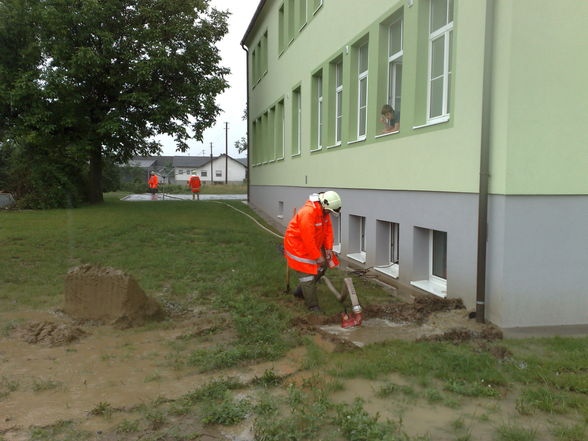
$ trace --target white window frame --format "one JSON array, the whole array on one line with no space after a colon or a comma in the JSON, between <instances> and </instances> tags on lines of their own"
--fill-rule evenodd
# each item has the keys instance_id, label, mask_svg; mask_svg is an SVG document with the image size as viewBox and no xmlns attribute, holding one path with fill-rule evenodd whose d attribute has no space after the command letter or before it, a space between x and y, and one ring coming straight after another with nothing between
<instances>
[{"instance_id":1,"label":"white window frame","mask_svg":"<svg viewBox=\"0 0 588 441\"><path fill-rule=\"evenodd\" d=\"M386 222L388 225L387 238L388 262L385 264L374 266L375 270L392 277L397 278L399 277L399 224L392 222Z\"/></svg>"},{"instance_id":2,"label":"white window frame","mask_svg":"<svg viewBox=\"0 0 588 441\"><path fill-rule=\"evenodd\" d=\"M343 97L343 63L344 62L340 61L335 64L335 83L336 87L335 92L335 141L336 145L341 145L342 131L343 105L342 99Z\"/></svg>"},{"instance_id":3,"label":"white window frame","mask_svg":"<svg viewBox=\"0 0 588 441\"><path fill-rule=\"evenodd\" d=\"M357 119L357 140L365 140L367 135L367 127L368 123L367 119L368 99L368 95L369 91L368 86L369 54L369 48L368 43L364 43L357 49L358 63L358 85L357 106L358 110ZM361 67L361 52L364 48L368 53L368 62L365 71L360 71ZM362 90L362 82L365 82L365 106L361 106ZM363 134L360 132L361 128L361 117L363 111L365 114L365 125Z\"/></svg>"},{"instance_id":4,"label":"white window frame","mask_svg":"<svg viewBox=\"0 0 588 441\"><path fill-rule=\"evenodd\" d=\"M301 88L297 88L293 93L296 100L296 112L297 116L296 127L294 127L294 131L295 129L297 134L297 138L296 147L297 151L292 153L292 156L301 155L301 144L302 146L301 140L302 132L301 128L302 108L301 102L302 100L301 92Z\"/></svg>"},{"instance_id":5,"label":"white window frame","mask_svg":"<svg viewBox=\"0 0 588 441\"><path fill-rule=\"evenodd\" d=\"M431 0L430 4L429 19L428 66L427 83L427 124L438 122L448 121L450 115L449 106L449 97L451 77L451 47L453 27L453 17L449 18L449 11L453 9L452 4L453 0L447 0L446 19L447 23L443 26L435 31L431 31L433 15L433 3L438 0ZM444 39L443 68L442 75L435 78L431 78L432 73L433 43L442 38ZM431 99L432 85L433 81L440 78L443 78L442 95L442 106L440 115L431 116Z\"/></svg>"},{"instance_id":6,"label":"white window frame","mask_svg":"<svg viewBox=\"0 0 588 441\"><path fill-rule=\"evenodd\" d=\"M283 100L278 103L276 110L281 114L277 116L280 118L280 126L280 132L282 132L277 135L281 137L281 144L280 146L281 150L277 152L276 151L278 160L284 159L285 151L285 104Z\"/></svg>"},{"instance_id":7,"label":"white window frame","mask_svg":"<svg viewBox=\"0 0 588 441\"><path fill-rule=\"evenodd\" d=\"M202 170L201 173L201 177L208 177L207 172L207 170Z\"/></svg>"},{"instance_id":8,"label":"white window frame","mask_svg":"<svg viewBox=\"0 0 588 441\"><path fill-rule=\"evenodd\" d=\"M322 75L316 76L317 86L317 149L322 149L323 145L323 130L324 126L323 109L324 99L323 92L323 80Z\"/></svg>"},{"instance_id":9,"label":"white window frame","mask_svg":"<svg viewBox=\"0 0 588 441\"><path fill-rule=\"evenodd\" d=\"M388 104L393 107L396 112L401 110L396 102L402 96L396 96L397 82L397 73L398 69L402 70L403 58L403 43L404 23L402 17L390 24L388 31L388 90L387 96L388 98ZM391 51L390 44L392 28L398 21L400 24L400 50L392 54L390 53Z\"/></svg>"},{"instance_id":10,"label":"white window frame","mask_svg":"<svg viewBox=\"0 0 588 441\"><path fill-rule=\"evenodd\" d=\"M223 176L222 171L223 170L216 169L215 172L215 177L221 177Z\"/></svg>"}]
</instances>

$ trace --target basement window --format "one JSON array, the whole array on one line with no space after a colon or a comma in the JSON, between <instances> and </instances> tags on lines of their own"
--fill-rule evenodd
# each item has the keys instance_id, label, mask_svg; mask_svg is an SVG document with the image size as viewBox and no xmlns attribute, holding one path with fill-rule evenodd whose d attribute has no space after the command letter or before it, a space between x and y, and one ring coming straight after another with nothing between
<instances>
[{"instance_id":1,"label":"basement window","mask_svg":"<svg viewBox=\"0 0 588 441\"><path fill-rule=\"evenodd\" d=\"M427 278L410 282L412 285L431 293L441 297L447 297L447 233L442 231L434 230L422 230L427 232L428 260L426 265L427 269L426 274ZM416 237L415 243L418 243L418 237Z\"/></svg>"},{"instance_id":2,"label":"basement window","mask_svg":"<svg viewBox=\"0 0 588 441\"><path fill-rule=\"evenodd\" d=\"M361 263L366 263L367 259L366 246L366 218L362 216L349 215L349 248L351 252L346 256Z\"/></svg>"},{"instance_id":3,"label":"basement window","mask_svg":"<svg viewBox=\"0 0 588 441\"><path fill-rule=\"evenodd\" d=\"M397 223L378 220L376 226L376 261L375 270L391 277L398 278L399 272L399 224Z\"/></svg>"}]
</instances>

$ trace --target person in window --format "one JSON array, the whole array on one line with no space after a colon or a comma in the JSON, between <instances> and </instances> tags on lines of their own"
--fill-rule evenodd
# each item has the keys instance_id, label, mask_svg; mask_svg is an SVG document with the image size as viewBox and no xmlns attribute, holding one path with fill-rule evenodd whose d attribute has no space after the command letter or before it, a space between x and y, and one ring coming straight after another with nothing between
<instances>
[{"instance_id":1,"label":"person in window","mask_svg":"<svg viewBox=\"0 0 588 441\"><path fill-rule=\"evenodd\" d=\"M341 208L341 200L338 194L332 190L310 195L304 206L297 212L289 223L284 238L284 251L288 267L296 271L300 283L295 293L296 297L303 297L306 305L310 311L320 313L316 290L317 283L327 267L334 267L338 265L336 255L332 252L333 242L333 232L330 214L338 215Z\"/></svg>"},{"instance_id":2,"label":"person in window","mask_svg":"<svg viewBox=\"0 0 588 441\"><path fill-rule=\"evenodd\" d=\"M199 177L195 174L193 173L190 178L188 182L188 186L191 188L192 194L192 198L194 201L195 197L197 197L199 201L199 197L201 186L201 181Z\"/></svg>"},{"instance_id":3,"label":"person in window","mask_svg":"<svg viewBox=\"0 0 588 441\"><path fill-rule=\"evenodd\" d=\"M150 177L148 181L149 189L149 191L152 195L152 199L156 199L157 197L156 195L158 187L158 178L155 172L151 171Z\"/></svg>"},{"instance_id":4,"label":"person in window","mask_svg":"<svg viewBox=\"0 0 588 441\"><path fill-rule=\"evenodd\" d=\"M380 119L384 126L382 133L390 133L399 131L400 112L394 110L389 104L384 104L381 110L381 117Z\"/></svg>"}]
</instances>

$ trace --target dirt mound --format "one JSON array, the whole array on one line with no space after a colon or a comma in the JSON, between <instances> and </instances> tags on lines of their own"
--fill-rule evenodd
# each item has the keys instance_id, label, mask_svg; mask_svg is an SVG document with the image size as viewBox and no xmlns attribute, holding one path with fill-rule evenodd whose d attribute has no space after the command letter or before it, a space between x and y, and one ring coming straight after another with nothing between
<instances>
[{"instance_id":1,"label":"dirt mound","mask_svg":"<svg viewBox=\"0 0 588 441\"><path fill-rule=\"evenodd\" d=\"M109 267L103 267L95 265L82 265L69 270L65 280L65 299L64 312L75 319L108 322L122 328L144 324L147 320L162 319L164 315L163 309L156 301L148 297L133 278L122 271Z\"/></svg>"},{"instance_id":2,"label":"dirt mound","mask_svg":"<svg viewBox=\"0 0 588 441\"><path fill-rule=\"evenodd\" d=\"M416 297L413 303L399 303L383 305L368 305L364 307L364 318L370 318L374 317L381 318L397 322L421 323L430 315L435 312L446 311L465 308L461 299L447 299L429 296Z\"/></svg>"},{"instance_id":3,"label":"dirt mound","mask_svg":"<svg viewBox=\"0 0 588 441\"><path fill-rule=\"evenodd\" d=\"M18 327L15 331L15 336L20 339L32 344L42 344L50 346L59 346L69 344L89 334L79 328L63 324L46 321L33 321Z\"/></svg>"}]
</instances>

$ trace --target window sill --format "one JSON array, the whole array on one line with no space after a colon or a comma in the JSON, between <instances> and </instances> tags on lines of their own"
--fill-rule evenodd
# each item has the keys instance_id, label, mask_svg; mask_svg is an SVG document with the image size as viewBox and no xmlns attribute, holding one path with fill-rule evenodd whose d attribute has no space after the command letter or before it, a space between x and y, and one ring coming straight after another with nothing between
<instances>
[{"instance_id":1,"label":"window sill","mask_svg":"<svg viewBox=\"0 0 588 441\"><path fill-rule=\"evenodd\" d=\"M364 252L358 252L360 253L355 253L347 254L347 257L354 260L364 264L366 263L366 253Z\"/></svg>"},{"instance_id":2,"label":"window sill","mask_svg":"<svg viewBox=\"0 0 588 441\"><path fill-rule=\"evenodd\" d=\"M317 7L313 13L314 16L319 10L320 10L323 5L323 4L322 0L321 2L318 7Z\"/></svg>"},{"instance_id":3,"label":"window sill","mask_svg":"<svg viewBox=\"0 0 588 441\"><path fill-rule=\"evenodd\" d=\"M375 139L381 138L392 135L400 133L399 132L399 130L391 132L389 132L380 134L375 136Z\"/></svg>"},{"instance_id":4,"label":"window sill","mask_svg":"<svg viewBox=\"0 0 588 441\"><path fill-rule=\"evenodd\" d=\"M330 146L327 146L326 149L330 149L334 148L339 147L341 146L341 142L339 142L335 144Z\"/></svg>"},{"instance_id":5,"label":"window sill","mask_svg":"<svg viewBox=\"0 0 588 441\"><path fill-rule=\"evenodd\" d=\"M416 287L435 295L443 298L447 298L447 289L446 284L435 282L431 280L421 280L419 281L411 281L410 284Z\"/></svg>"},{"instance_id":6,"label":"window sill","mask_svg":"<svg viewBox=\"0 0 588 441\"><path fill-rule=\"evenodd\" d=\"M284 216L282 215L277 215L276 217L280 219L283 219Z\"/></svg>"},{"instance_id":7,"label":"window sill","mask_svg":"<svg viewBox=\"0 0 588 441\"><path fill-rule=\"evenodd\" d=\"M364 137L351 141L347 142L348 146L349 145L365 141L367 139Z\"/></svg>"},{"instance_id":8,"label":"window sill","mask_svg":"<svg viewBox=\"0 0 588 441\"><path fill-rule=\"evenodd\" d=\"M301 153L294 153L296 154L292 154L291 157L293 158L297 157L301 157Z\"/></svg>"},{"instance_id":9,"label":"window sill","mask_svg":"<svg viewBox=\"0 0 588 441\"><path fill-rule=\"evenodd\" d=\"M333 245L332 250L338 254L340 254L341 250L341 245L340 243L336 245Z\"/></svg>"},{"instance_id":10,"label":"window sill","mask_svg":"<svg viewBox=\"0 0 588 441\"><path fill-rule=\"evenodd\" d=\"M388 266L378 267L379 266L374 267L375 270L393 278L398 278L399 276L399 265L397 264L392 264Z\"/></svg>"},{"instance_id":11,"label":"window sill","mask_svg":"<svg viewBox=\"0 0 588 441\"><path fill-rule=\"evenodd\" d=\"M321 151L322 149L322 145L321 147L313 148L310 149L310 151L311 153Z\"/></svg>"},{"instance_id":12,"label":"window sill","mask_svg":"<svg viewBox=\"0 0 588 441\"><path fill-rule=\"evenodd\" d=\"M446 115L446 116L441 117L431 120L426 123L422 125L417 126L413 126L413 130L424 128L444 123L448 122L450 119L450 115Z\"/></svg>"}]
</instances>

